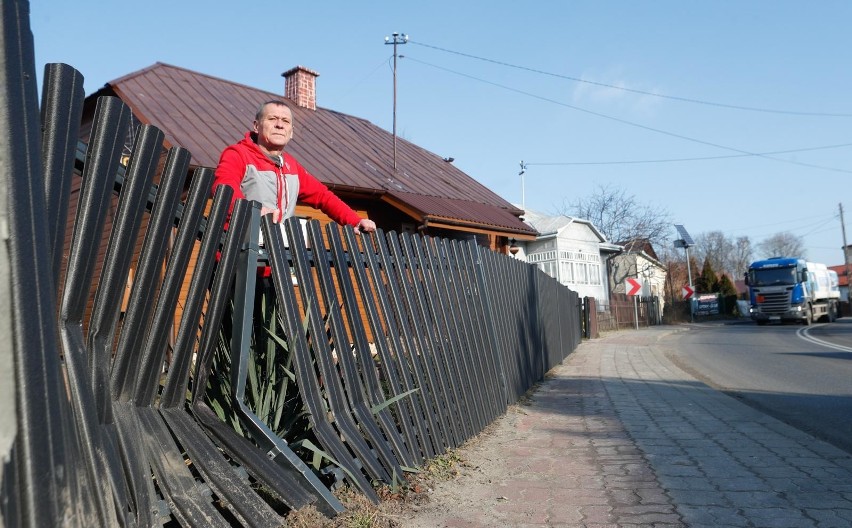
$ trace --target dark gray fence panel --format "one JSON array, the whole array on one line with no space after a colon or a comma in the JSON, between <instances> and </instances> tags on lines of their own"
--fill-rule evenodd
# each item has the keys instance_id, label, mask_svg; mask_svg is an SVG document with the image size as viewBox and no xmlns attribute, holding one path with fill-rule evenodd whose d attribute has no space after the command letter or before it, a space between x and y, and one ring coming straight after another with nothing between
<instances>
[{"instance_id":1,"label":"dark gray fence panel","mask_svg":"<svg viewBox=\"0 0 852 528\"><path fill-rule=\"evenodd\" d=\"M0 127L7 139L0 146L2 183L6 192L0 212L8 223L10 238L2 244L2 275L4 299L12 301L0 331L3 338L0 360L4 368L14 369L13 384L4 384L3 395L9 411L17 410L15 423L2 425L4 439L15 439L11 454L12 463L0 468L0 482L4 490L3 515L11 525L32 526L52 526L74 512L73 500L80 499L74 479L74 433L66 419L69 414L61 374L58 337L55 322L55 289L54 272L46 255L53 255L45 210L45 190L39 155L40 130L32 36L29 29L27 2L6 0L0 7L2 42L0 61L0 81L6 89L0 91Z\"/></svg>"},{"instance_id":2,"label":"dark gray fence panel","mask_svg":"<svg viewBox=\"0 0 852 528\"><path fill-rule=\"evenodd\" d=\"M464 264L463 268L467 273L466 277L471 300L471 316L477 338L479 359L484 387L484 396L489 405L488 423L506 411L506 406L503 402L503 397L498 380L497 370L501 364L497 360L498 354L494 343L492 315L488 307L488 293L483 275L484 270L480 257L482 250L478 245L472 242L457 246L458 260Z\"/></svg>"},{"instance_id":3,"label":"dark gray fence panel","mask_svg":"<svg viewBox=\"0 0 852 528\"><path fill-rule=\"evenodd\" d=\"M439 288L440 267L427 251L423 237L413 237L403 232L402 237L410 257L411 265L420 270L426 306L425 310L430 314L430 327L439 382L444 396L448 419L457 446L473 435L469 427L469 403L466 399L467 393L463 391L460 383L458 361L457 329L448 317L446 299L443 288Z\"/></svg>"},{"instance_id":4,"label":"dark gray fence panel","mask_svg":"<svg viewBox=\"0 0 852 528\"><path fill-rule=\"evenodd\" d=\"M364 322L359 311L357 296L350 268L354 271L354 275L363 274L363 261L352 253L347 254L344 249L339 229L334 224L327 224L326 231L330 244L338 284L344 297L343 304L348 324L354 340L354 359L358 364L347 365L349 377L354 373L360 376L361 382L363 404L369 406L371 413L373 408L383 405L386 399L381 387L381 380L372 356ZM411 467L416 464L399 430L389 409L383 408L374 413L382 433L393 450L395 464L394 471L400 470L399 465ZM372 303L365 303L365 310L376 313ZM356 245L354 251L361 254ZM396 477L402 478L401 474L397 472ZM374 442L381 443L381 439ZM355 380L349 383L354 384Z\"/></svg>"},{"instance_id":5,"label":"dark gray fence panel","mask_svg":"<svg viewBox=\"0 0 852 528\"><path fill-rule=\"evenodd\" d=\"M359 431L343 387L344 383L338 373L332 354L334 349L339 363L343 355L350 354L349 342L345 335L329 336L326 327L328 323L334 328L334 318L339 318L339 303L334 292L329 292L335 299L328 304L335 304L334 309L323 314L321 310L322 301L314 281L312 268L306 252L298 251L293 253L294 268L298 281L298 288L308 320L310 340L310 348L313 353L313 360L316 364L322 377L328 409L332 416L336 427L348 447L352 450L374 480L390 482L390 474L380 463ZM316 266L317 273L329 272L321 234L317 240L311 239L313 262ZM296 247L307 247L299 221L294 219L285 223L288 239ZM302 318L300 312L288 312L289 317ZM312 231L318 231L320 227L314 223ZM280 229L274 234L281 238ZM333 337L334 341L330 344L329 337ZM359 390L353 386L353 392Z\"/></svg>"},{"instance_id":6,"label":"dark gray fence panel","mask_svg":"<svg viewBox=\"0 0 852 528\"><path fill-rule=\"evenodd\" d=\"M400 294L402 312L398 314L410 344L408 359L412 367L428 408L427 419L437 454L441 454L454 444L444 407L446 398L439 383L434 358L434 338L430 335L431 325L430 316L426 313L416 269L403 253L396 233L391 232L385 237L386 245L379 242L378 246L385 262L389 264L386 269L392 269Z\"/></svg>"},{"instance_id":7,"label":"dark gray fence panel","mask_svg":"<svg viewBox=\"0 0 852 528\"><path fill-rule=\"evenodd\" d=\"M388 384L388 399L395 397L402 398L390 407L405 439L407 457L403 454L399 459L408 467L425 460L419 441L420 437L413 419L415 415L413 398L403 397L405 389L399 376L393 356L396 349L391 340L396 337L393 327L385 330L379 309L383 304L366 273L366 260L355 238L353 230L349 229L344 231L349 260L360 295L363 300L363 306L374 341L381 371L374 373L379 383L374 389L380 391L382 379ZM392 423L386 415L382 422L384 427L391 428ZM375 405L384 400L384 395L374 394ZM397 451L403 451L396 440ZM375 259L371 259L370 266L375 265ZM362 363L367 369L368 361ZM371 275L377 269L371 268ZM393 433L389 433L389 437L393 438ZM336 229L329 227L330 231Z\"/></svg>"},{"instance_id":8,"label":"dark gray fence panel","mask_svg":"<svg viewBox=\"0 0 852 528\"><path fill-rule=\"evenodd\" d=\"M81 458L89 484L100 492L94 498L98 519L104 524L119 515L113 503L126 502L125 488L116 482L115 472L120 460L113 448L118 444L113 427L101 431L96 397L92 389L94 380L90 376L90 360L86 347L82 326L94 274L97 252L101 242L113 181L119 165L124 135L130 123L130 110L117 98L102 98L97 103L96 116L87 153L89 161L84 169L73 235L74 243L70 249L59 315L59 327L75 419L83 438ZM144 486L142 476L134 480L144 489L153 492L153 486ZM110 439L103 435L114 435Z\"/></svg>"},{"instance_id":9,"label":"dark gray fence panel","mask_svg":"<svg viewBox=\"0 0 852 528\"><path fill-rule=\"evenodd\" d=\"M42 95L41 112L42 134L42 156L45 181L45 210L48 219L49 241L52 254L53 283L58 284L60 277L62 258L62 249L66 230L71 182L75 159L75 150L78 140L76 131L82 116L84 98L83 75L66 64L48 64L45 68Z\"/></svg>"},{"instance_id":10,"label":"dark gray fence panel","mask_svg":"<svg viewBox=\"0 0 852 528\"><path fill-rule=\"evenodd\" d=\"M364 237L362 241L364 248L364 254L370 274L370 287L383 317L382 322L383 331L375 335L382 337L387 330L386 340L390 350L387 359L389 379L395 379L400 391L394 393L393 398L407 393L411 395L402 399L409 408L402 419L411 421L416 432L416 445L420 448L417 456L423 459L434 457L436 453L425 419L431 412L427 407L420 385L415 384L413 374L408 364L407 355L411 347L410 338L400 320L400 313L404 314L399 307L401 303L395 281L388 269L389 263L383 260L380 265L372 237ZM378 230L375 237L377 244L382 240L382 233Z\"/></svg>"},{"instance_id":11,"label":"dark gray fence panel","mask_svg":"<svg viewBox=\"0 0 852 528\"><path fill-rule=\"evenodd\" d=\"M2 178L8 190L9 243L0 252L10 271L0 291L12 299L6 326L13 337L10 348L0 350L0 360L14 364L15 429L2 431L15 439L10 462L0 475L0 514L13 525L150 526L169 521L188 526L278 526L284 520L249 484L257 481L291 509L313 504L330 516L343 507L305 463L248 408L244 399L255 279L261 249L254 240L261 224L258 205L238 200L225 230L231 190L218 189L208 219L203 214L212 171L195 171L186 204L181 203L190 154L180 148L169 151L158 187L154 185L164 135L152 125L139 128L127 168L118 164L131 120L130 110L114 97L99 100L84 158L76 145L81 107L81 75L64 65L48 66L39 131L25 3L2 3L4 93L0 97L0 129L20 140L0 148L6 162ZM290 248L285 248L279 227L267 217L263 222L283 326L295 354L298 386L320 443L364 494L376 502L375 482L395 482L405 467L418 465L480 432L575 348L581 339L578 296L531 266L484 250L473 243L380 232L356 237L352 228L327 227L331 250L326 250L318 222L309 222L309 250L296 220L286 222ZM75 160L83 177L61 300L57 296L69 181ZM218 418L205 401L206 387L224 374L232 384L231 403L248 439ZM210 372L221 324L235 305L230 373ZM170 362L167 340L193 251L198 257ZM120 302L142 225L147 225L125 319L120 319ZM103 266L96 258L106 234L110 237ZM302 330L303 307L309 312L309 335ZM291 264L298 280L298 295L290 277ZM116 192L118 205L114 218L109 212ZM166 247L176 226L175 246ZM400 400L378 411L392 397Z\"/></svg>"},{"instance_id":12,"label":"dark gray fence panel","mask_svg":"<svg viewBox=\"0 0 852 528\"><path fill-rule=\"evenodd\" d=\"M245 405L242 392L235 391L233 405L239 412L242 425L248 429L255 444L236 433L232 427L222 422L204 400L214 352L225 313L230 310L232 297L236 295L232 287L239 261L244 272L249 268L246 261L252 261L252 275L256 269L257 244L246 244L249 226L258 227L259 204L239 200L235 205L209 297L208 306L198 348L198 354L191 398L193 414L232 460L236 461L287 505L295 509L314 503L319 510L329 515L343 511L343 506L322 484L316 476L293 452L285 442L266 427ZM248 354L248 349L238 349L233 363L242 366L240 377L246 378L245 363L240 356ZM213 265L206 252L204 265ZM228 202L230 192L222 200ZM213 373L222 377L228 373Z\"/></svg>"},{"instance_id":13,"label":"dark gray fence panel","mask_svg":"<svg viewBox=\"0 0 852 528\"><path fill-rule=\"evenodd\" d=\"M320 285L325 312L328 316L338 364L345 380L346 395L352 412L364 437L375 452L376 457L383 467L384 478L386 482L399 482L402 477L402 468L390 449L368 404L368 399L356 360L356 353L360 358L369 357L369 350L365 349L355 352L354 347L360 343L351 343L345 328L342 311L344 304L337 296L336 284L333 278L331 268L331 255L324 250L324 244L320 224L312 222L308 224L309 239ZM308 289L300 290L304 296L308 295ZM371 362L366 365L373 371L375 370ZM344 268L348 279L348 266ZM341 256L337 255L335 262L340 260ZM353 304L347 304L350 309Z\"/></svg>"},{"instance_id":14,"label":"dark gray fence panel","mask_svg":"<svg viewBox=\"0 0 852 528\"><path fill-rule=\"evenodd\" d=\"M473 426L475 431L480 431L489 423L487 417L487 405L482 396L483 390L477 372L475 350L477 346L470 317L466 294L467 282L462 275L456 261L451 242L447 240L433 239L437 256L443 266L453 321L456 326L460 341L457 356L461 365L462 379L462 390L470 394L469 400L472 404L474 421Z\"/></svg>"},{"instance_id":15,"label":"dark gray fence panel","mask_svg":"<svg viewBox=\"0 0 852 528\"><path fill-rule=\"evenodd\" d=\"M264 220L264 237L269 253L275 287L279 302L283 306L282 325L287 332L297 379L313 426L318 439L347 473L347 477L371 500L378 502L378 497L356 463L353 455L340 438L340 433L329 418L309 343L301 329L301 314L292 282L283 239L280 229L269 221L268 216ZM322 318L318 313L311 313L311 335L317 337L316 342L322 342L325 335ZM293 219L286 223L288 230L288 237L292 242L297 234L304 247L299 222ZM303 262L294 264L298 273L310 274ZM323 362L331 358L321 358Z\"/></svg>"}]
</instances>

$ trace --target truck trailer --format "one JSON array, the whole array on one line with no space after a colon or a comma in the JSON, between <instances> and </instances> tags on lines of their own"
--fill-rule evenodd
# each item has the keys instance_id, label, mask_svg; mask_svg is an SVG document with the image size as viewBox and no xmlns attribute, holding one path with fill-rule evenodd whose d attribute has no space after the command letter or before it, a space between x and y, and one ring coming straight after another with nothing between
<instances>
[{"instance_id":1,"label":"truck trailer","mask_svg":"<svg viewBox=\"0 0 852 528\"><path fill-rule=\"evenodd\" d=\"M776 257L753 262L749 267L745 275L745 281L749 289L750 301L750 317L759 325L764 325L770 322L798 322L808 325L815 321L834 322L838 316L840 296L837 272L829 269L824 264L808 262L800 258Z\"/></svg>"}]
</instances>

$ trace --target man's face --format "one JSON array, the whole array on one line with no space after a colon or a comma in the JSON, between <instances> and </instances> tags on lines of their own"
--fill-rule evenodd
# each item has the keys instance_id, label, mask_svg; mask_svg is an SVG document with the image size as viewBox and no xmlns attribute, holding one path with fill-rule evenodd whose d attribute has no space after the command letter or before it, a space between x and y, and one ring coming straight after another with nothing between
<instances>
[{"instance_id":1,"label":"man's face","mask_svg":"<svg viewBox=\"0 0 852 528\"><path fill-rule=\"evenodd\" d=\"M257 140L260 145L270 150L279 150L283 149L293 136L293 122L291 110L288 107L281 105L270 104L265 106L261 119L254 121L254 130L257 134Z\"/></svg>"}]
</instances>

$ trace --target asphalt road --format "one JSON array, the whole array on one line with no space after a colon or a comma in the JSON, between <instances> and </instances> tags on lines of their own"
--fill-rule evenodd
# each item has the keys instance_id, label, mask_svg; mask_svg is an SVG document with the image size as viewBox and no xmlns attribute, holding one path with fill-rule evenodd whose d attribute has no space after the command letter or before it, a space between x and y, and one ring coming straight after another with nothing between
<instances>
[{"instance_id":1,"label":"asphalt road","mask_svg":"<svg viewBox=\"0 0 852 528\"><path fill-rule=\"evenodd\" d=\"M666 353L680 366L708 384L731 395L760 410L851 453L852 449L852 318L844 318L830 324L818 324L808 327L793 325L776 325L758 326L750 323L727 325L690 325L690 331L680 333L665 341Z\"/></svg>"}]
</instances>

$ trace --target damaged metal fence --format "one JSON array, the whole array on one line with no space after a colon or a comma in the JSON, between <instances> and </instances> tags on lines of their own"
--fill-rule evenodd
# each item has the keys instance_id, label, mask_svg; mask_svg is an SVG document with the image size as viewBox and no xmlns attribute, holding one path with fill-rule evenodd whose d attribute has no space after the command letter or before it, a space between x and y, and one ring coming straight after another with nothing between
<instances>
[{"instance_id":1,"label":"damaged metal fence","mask_svg":"<svg viewBox=\"0 0 852 528\"><path fill-rule=\"evenodd\" d=\"M81 75L66 65L47 66L40 112L36 97L33 50L25 2L2 2L2 130L8 139L0 148L5 202L0 210L0 296L9 308L0 325L0 369L7 373L0 384L0 524L11 526L147 526L174 522L186 526L280 526L285 510L313 505L330 517L344 508L314 471L244 403L258 265L271 267L280 321L292 355L298 391L320 447L336 461L344 478L375 502L375 484L396 482L403 471L458 446L481 431L570 353L581 340L581 312L577 295L533 267L467 242L384 232L363 236L348 228L290 219L281 227L260 216L257 204L239 200L225 228L231 191L221 186L209 205L210 169L197 169L187 181L190 154L178 147L162 156L163 133L148 124L138 128L127 164L119 163L132 112L117 98L101 98L84 157L76 157L83 97ZM245 435L221 420L204 398L222 322L232 316L230 399ZM71 180L75 170L83 177L70 246L64 246ZM131 264L136 271L125 312L120 309ZM98 247L108 239L103 265L95 266ZM188 292L180 299L181 285L189 280ZM262 228L264 248L254 241ZM177 325L173 344L166 336Z\"/></svg>"}]
</instances>

